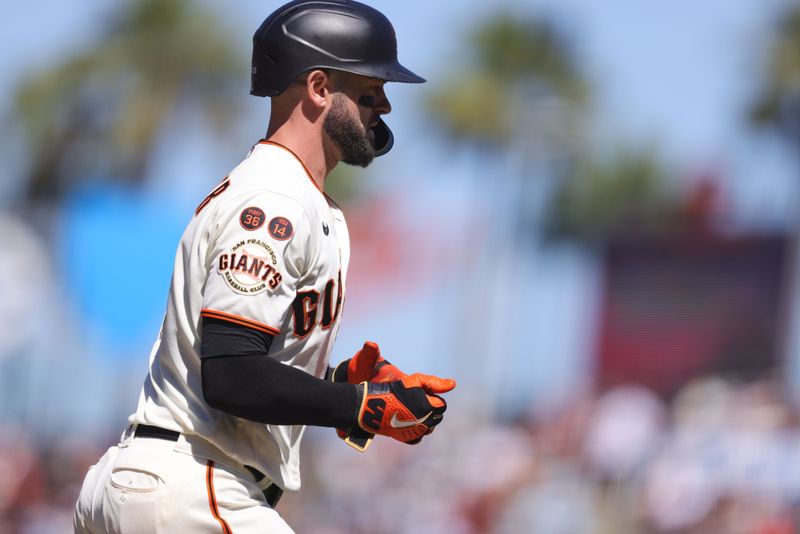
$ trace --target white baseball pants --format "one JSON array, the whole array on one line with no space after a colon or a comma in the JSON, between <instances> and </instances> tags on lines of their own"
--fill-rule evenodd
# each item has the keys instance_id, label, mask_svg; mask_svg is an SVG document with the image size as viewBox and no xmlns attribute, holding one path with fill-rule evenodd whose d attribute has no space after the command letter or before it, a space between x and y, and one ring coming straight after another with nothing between
<instances>
[{"instance_id":1,"label":"white baseball pants","mask_svg":"<svg viewBox=\"0 0 800 534\"><path fill-rule=\"evenodd\" d=\"M90 468L84 480L74 515L75 534L111 534L210 533L218 534L289 533L293 531L273 508L268 506L260 488L244 468L220 458L206 458L190 452L180 438L177 442L162 439L125 436L119 445L109 448L97 464Z\"/></svg>"}]
</instances>

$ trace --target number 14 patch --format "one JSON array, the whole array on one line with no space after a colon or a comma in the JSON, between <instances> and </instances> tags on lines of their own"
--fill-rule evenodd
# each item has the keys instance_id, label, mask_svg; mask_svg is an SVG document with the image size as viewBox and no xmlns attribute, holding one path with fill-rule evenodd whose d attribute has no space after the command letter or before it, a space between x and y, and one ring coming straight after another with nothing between
<instances>
[{"instance_id":1,"label":"number 14 patch","mask_svg":"<svg viewBox=\"0 0 800 534\"><path fill-rule=\"evenodd\" d=\"M269 222L268 229L269 232L272 237L278 240L288 240L293 234L293 227L291 222L286 217L275 217Z\"/></svg>"}]
</instances>

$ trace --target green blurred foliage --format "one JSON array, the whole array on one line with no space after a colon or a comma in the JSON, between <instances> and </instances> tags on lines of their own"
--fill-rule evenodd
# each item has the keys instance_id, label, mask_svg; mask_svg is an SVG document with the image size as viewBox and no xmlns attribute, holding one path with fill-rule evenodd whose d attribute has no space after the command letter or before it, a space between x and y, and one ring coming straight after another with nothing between
<instances>
[{"instance_id":1,"label":"green blurred foliage","mask_svg":"<svg viewBox=\"0 0 800 534\"><path fill-rule=\"evenodd\" d=\"M652 152L623 150L604 158L587 158L577 163L571 175L562 182L561 187L556 194L546 219L545 234L550 239L575 239L589 243L599 243L605 239L619 234L638 235L657 233L675 229L680 222L681 202L675 191L668 187L670 175L664 164Z\"/></svg>"},{"instance_id":2,"label":"green blurred foliage","mask_svg":"<svg viewBox=\"0 0 800 534\"><path fill-rule=\"evenodd\" d=\"M800 154L800 6L795 5L781 16L771 43L765 63L766 67L758 96L752 108L750 117L753 125L773 127L789 138Z\"/></svg>"},{"instance_id":3,"label":"green blurred foliage","mask_svg":"<svg viewBox=\"0 0 800 534\"><path fill-rule=\"evenodd\" d=\"M468 60L466 65L456 65L460 72L441 84L429 98L427 104L428 112L442 127L449 138L457 142L472 142L488 148L501 149L508 145L519 127L517 118L523 89L533 85L541 88L541 95L557 95L577 107L586 104L588 92L576 66L567 42L547 21L508 14L499 14L473 30L464 49Z\"/></svg>"},{"instance_id":4,"label":"green blurred foliage","mask_svg":"<svg viewBox=\"0 0 800 534\"><path fill-rule=\"evenodd\" d=\"M136 183L145 180L151 154L160 133L179 107L187 104L208 120L215 129L224 130L236 115L236 102L240 101L241 81L247 74L246 64L232 37L220 23L215 13L190 0L131 0L120 4L117 16L109 21L100 38L89 48L44 71L34 75L20 86L16 94L16 112L26 137L28 160L26 188L27 200L57 199L76 184L89 179L100 179Z\"/></svg>"},{"instance_id":5,"label":"green blurred foliage","mask_svg":"<svg viewBox=\"0 0 800 534\"><path fill-rule=\"evenodd\" d=\"M365 173L362 169L358 168L342 163L340 163L329 173L325 180L325 193L339 205L344 206L360 198L366 181L369 180L369 172Z\"/></svg>"},{"instance_id":6,"label":"green blurred foliage","mask_svg":"<svg viewBox=\"0 0 800 534\"><path fill-rule=\"evenodd\" d=\"M428 101L428 109L451 140L457 143L471 143L480 150L526 150L525 145L511 142L516 137L535 136L544 125L524 122L524 111L538 108L529 100L539 98L543 107L547 107L546 99L555 97L571 111L558 117L567 132L577 128L576 138L586 138L591 87L584 81L568 40L546 20L501 14L475 29L464 49L469 61L463 72L438 88ZM653 151L627 149L602 159L594 157L589 150L561 149L557 146L540 144L555 158L566 155L564 164L558 166L559 182L549 203L542 230L547 238L597 241L621 231L659 231L676 224L679 200L669 191L670 176ZM574 143L575 138L563 137L561 143ZM519 213L520 221L527 220L526 213Z\"/></svg>"}]
</instances>

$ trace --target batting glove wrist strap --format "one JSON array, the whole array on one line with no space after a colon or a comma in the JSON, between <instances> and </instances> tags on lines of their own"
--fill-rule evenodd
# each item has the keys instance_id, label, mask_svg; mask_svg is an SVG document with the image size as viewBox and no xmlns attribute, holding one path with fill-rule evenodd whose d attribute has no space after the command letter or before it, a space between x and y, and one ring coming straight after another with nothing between
<instances>
[{"instance_id":1,"label":"batting glove wrist strap","mask_svg":"<svg viewBox=\"0 0 800 534\"><path fill-rule=\"evenodd\" d=\"M377 344L373 342L365 342L363 348L352 357L341 362L334 368L330 367L326 377L333 382L345 382L353 384L358 384L364 381L369 381L373 379L377 365L384 360L380 356L380 352ZM366 431L356 425L347 430L339 428L336 429L337 436L347 444L361 452L365 452L375 435Z\"/></svg>"},{"instance_id":2,"label":"batting glove wrist strap","mask_svg":"<svg viewBox=\"0 0 800 534\"><path fill-rule=\"evenodd\" d=\"M347 370L349 363L352 359L348 359L341 362L334 368L329 368L328 379L333 382L348 382L347 375Z\"/></svg>"}]
</instances>

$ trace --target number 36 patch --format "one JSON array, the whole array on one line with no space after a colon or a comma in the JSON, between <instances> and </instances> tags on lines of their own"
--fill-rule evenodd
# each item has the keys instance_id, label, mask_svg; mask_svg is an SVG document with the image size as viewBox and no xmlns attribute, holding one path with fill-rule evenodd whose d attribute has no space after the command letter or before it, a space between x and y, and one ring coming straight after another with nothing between
<instances>
[{"instance_id":1,"label":"number 36 patch","mask_svg":"<svg viewBox=\"0 0 800 534\"><path fill-rule=\"evenodd\" d=\"M240 216L240 224L245 230L252 231L256 230L261 227L262 227L265 222L265 214L263 210L255 206L251 206L243 210Z\"/></svg>"}]
</instances>

